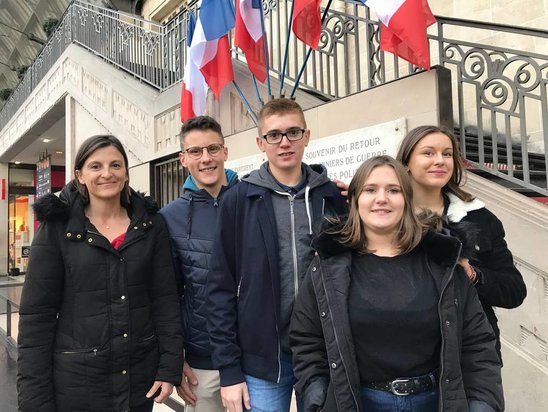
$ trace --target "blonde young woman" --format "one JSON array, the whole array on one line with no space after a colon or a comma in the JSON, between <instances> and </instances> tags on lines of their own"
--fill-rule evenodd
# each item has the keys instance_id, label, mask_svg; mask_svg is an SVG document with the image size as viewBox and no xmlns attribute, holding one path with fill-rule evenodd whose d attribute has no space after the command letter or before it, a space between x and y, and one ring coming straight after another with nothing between
<instances>
[{"instance_id":1,"label":"blonde young woman","mask_svg":"<svg viewBox=\"0 0 548 412\"><path fill-rule=\"evenodd\" d=\"M409 177L400 163L387 155L367 160L357 171L349 187L348 199L350 210L347 220L329 225L314 242L317 253L301 286L292 317L290 336L297 390L302 394L305 411L427 412L438 411L503 411L503 401L499 360L495 350L495 338L479 302L476 291L458 262L462 245L456 238L426 229L414 212Z\"/></svg>"},{"instance_id":2,"label":"blonde young woman","mask_svg":"<svg viewBox=\"0 0 548 412\"><path fill-rule=\"evenodd\" d=\"M485 207L484 203L467 192L461 186L465 177L465 171L456 140L449 131L435 126L421 126L410 131L403 140L400 146L397 158L407 168L413 189L416 213L428 208L444 217L449 225L465 222L470 230L478 233L478 240L473 246L473 252L469 258L463 258L460 262L468 276L475 286L484 310L497 337L497 351L500 358L500 334L493 306L511 309L520 306L526 296L526 287L520 273L514 265L512 255L506 244L504 228L499 219Z\"/></svg>"},{"instance_id":3,"label":"blonde young woman","mask_svg":"<svg viewBox=\"0 0 548 412\"><path fill-rule=\"evenodd\" d=\"M154 401L163 402L180 382L182 375L182 343L180 310L167 230L154 202L129 188L128 160L122 144L114 136L100 135L87 139L79 149L74 162L75 179L65 186L59 198L52 194L40 198L34 207L41 224L31 246L30 260L20 304L18 378L19 410L23 412L80 412L112 411L151 412Z\"/></svg>"}]
</instances>

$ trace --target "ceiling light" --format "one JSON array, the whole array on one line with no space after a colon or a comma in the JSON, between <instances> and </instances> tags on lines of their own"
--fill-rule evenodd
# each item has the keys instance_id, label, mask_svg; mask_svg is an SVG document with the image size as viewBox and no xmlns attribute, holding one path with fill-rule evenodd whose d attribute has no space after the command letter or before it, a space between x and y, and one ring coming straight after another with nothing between
<instances>
[{"instance_id":1,"label":"ceiling light","mask_svg":"<svg viewBox=\"0 0 548 412\"><path fill-rule=\"evenodd\" d=\"M14 164L18 165L22 163L20 161L16 161L15 160Z\"/></svg>"},{"instance_id":2,"label":"ceiling light","mask_svg":"<svg viewBox=\"0 0 548 412\"><path fill-rule=\"evenodd\" d=\"M54 139L44 138L41 140L45 143L48 143L52 141Z\"/></svg>"},{"instance_id":3,"label":"ceiling light","mask_svg":"<svg viewBox=\"0 0 548 412\"><path fill-rule=\"evenodd\" d=\"M54 153L61 155L63 154L63 151L57 151Z\"/></svg>"}]
</instances>

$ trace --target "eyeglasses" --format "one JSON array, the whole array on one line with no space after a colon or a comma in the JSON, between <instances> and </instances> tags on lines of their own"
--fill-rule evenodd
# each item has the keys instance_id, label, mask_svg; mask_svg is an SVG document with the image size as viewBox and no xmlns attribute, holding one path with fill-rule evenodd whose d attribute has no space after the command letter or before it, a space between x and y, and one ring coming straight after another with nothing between
<instances>
[{"instance_id":1,"label":"eyeglasses","mask_svg":"<svg viewBox=\"0 0 548 412\"><path fill-rule=\"evenodd\" d=\"M197 160L201 158L203 154L203 149L207 149L208 155L215 156L220 153L223 148L224 148L224 144L211 144L203 147L196 146L190 147L182 151L185 153L190 157Z\"/></svg>"},{"instance_id":2,"label":"eyeglasses","mask_svg":"<svg viewBox=\"0 0 548 412\"><path fill-rule=\"evenodd\" d=\"M277 144L281 142L284 136L290 141L297 141L303 138L306 129L293 128L288 130L284 133L276 131L270 132L262 136L266 141L267 143L272 144Z\"/></svg>"}]
</instances>

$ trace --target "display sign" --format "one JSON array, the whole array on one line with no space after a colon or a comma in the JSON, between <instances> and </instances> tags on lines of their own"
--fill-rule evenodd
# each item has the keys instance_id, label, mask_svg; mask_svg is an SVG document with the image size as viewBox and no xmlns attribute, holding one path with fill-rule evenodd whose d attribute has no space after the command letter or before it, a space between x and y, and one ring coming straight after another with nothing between
<instances>
[{"instance_id":1,"label":"display sign","mask_svg":"<svg viewBox=\"0 0 548 412\"><path fill-rule=\"evenodd\" d=\"M51 155L46 155L45 157L41 158L37 164L36 173L36 198L39 198L51 192Z\"/></svg>"},{"instance_id":2,"label":"display sign","mask_svg":"<svg viewBox=\"0 0 548 412\"><path fill-rule=\"evenodd\" d=\"M30 245L24 245L26 246L21 246L21 257L23 258L27 258L29 257L31 248Z\"/></svg>"},{"instance_id":3,"label":"display sign","mask_svg":"<svg viewBox=\"0 0 548 412\"><path fill-rule=\"evenodd\" d=\"M366 160L377 155L386 155L395 156L400 143L407 131L405 118L395 120L369 127L358 129L319 139L311 140L305 151L303 161L308 164L322 163L327 169L330 179L338 179L349 183L357 168ZM250 156L225 162L225 167L236 171L240 177L259 167L266 159L266 154L262 154Z\"/></svg>"}]
</instances>

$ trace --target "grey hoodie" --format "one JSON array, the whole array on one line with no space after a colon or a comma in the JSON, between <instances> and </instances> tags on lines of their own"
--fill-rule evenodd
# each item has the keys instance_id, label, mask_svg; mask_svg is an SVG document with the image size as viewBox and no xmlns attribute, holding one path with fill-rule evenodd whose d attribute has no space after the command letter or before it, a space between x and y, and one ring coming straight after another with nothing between
<instances>
[{"instance_id":1,"label":"grey hoodie","mask_svg":"<svg viewBox=\"0 0 548 412\"><path fill-rule=\"evenodd\" d=\"M288 330L294 302L297 295L299 286L302 281L315 252L311 245L313 224L312 219L313 215L310 191L329 182L326 169L321 165L315 165L311 167L303 163L303 174L306 178L306 184L295 195L291 195L277 182L268 169L268 162L265 162L261 167L242 179L252 184L269 189L272 193L272 203L274 211L279 245L280 291L280 335L282 352L290 352L288 336Z\"/></svg>"}]
</instances>

